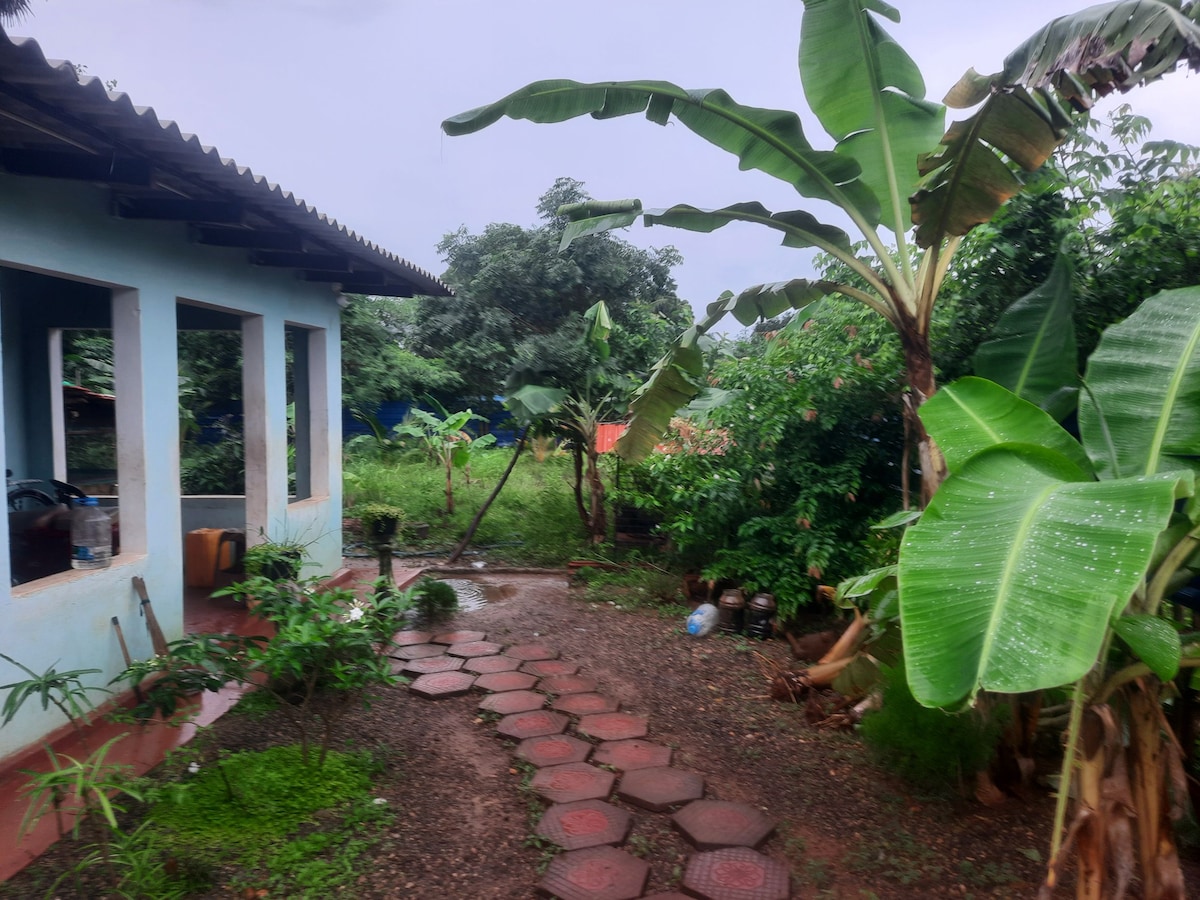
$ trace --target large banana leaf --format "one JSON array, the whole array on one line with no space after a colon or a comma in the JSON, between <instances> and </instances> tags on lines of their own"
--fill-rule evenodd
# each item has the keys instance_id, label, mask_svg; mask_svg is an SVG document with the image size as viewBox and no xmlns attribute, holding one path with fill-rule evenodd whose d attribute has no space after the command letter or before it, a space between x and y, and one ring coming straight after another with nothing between
<instances>
[{"instance_id":1,"label":"large banana leaf","mask_svg":"<svg viewBox=\"0 0 1200 900\"><path fill-rule=\"evenodd\" d=\"M966 377L942 388L919 408L919 414L929 433L942 451L951 472L959 471L973 455L996 445L1012 442L1039 444L1075 464L1074 480L1090 480L1093 476L1088 457L1081 445L1044 411L996 383L977 377Z\"/></svg>"},{"instance_id":2,"label":"large banana leaf","mask_svg":"<svg viewBox=\"0 0 1200 900\"><path fill-rule=\"evenodd\" d=\"M944 128L944 107L925 100L925 82L915 63L881 26L873 13L899 22L899 12L880 0L805 0L799 59L800 72L808 104L827 132L838 142L837 151L855 159L862 168L862 178L884 205L884 220L895 234L904 235L911 225L906 200L918 181L917 158L936 144Z\"/></svg>"},{"instance_id":3,"label":"large banana leaf","mask_svg":"<svg viewBox=\"0 0 1200 900\"><path fill-rule=\"evenodd\" d=\"M815 150L805 138L799 117L793 112L745 106L735 102L727 93L720 89L689 91L664 81L640 81L585 84L568 80L548 80L531 83L498 101L448 118L441 125L448 135L473 134L505 116L548 124L586 115L599 119L641 113L657 124L666 125L672 115L699 136L738 157L741 169L758 169L790 184L803 196L834 202L868 229L879 223L879 201L860 178L861 167L855 160L836 152Z\"/></svg>"},{"instance_id":4,"label":"large banana leaf","mask_svg":"<svg viewBox=\"0 0 1200 900\"><path fill-rule=\"evenodd\" d=\"M992 330L989 338L979 346L973 360L975 374L1004 386L1019 396L1039 406L1060 421L1075 409L1079 381L1076 360L1078 352L1073 320L1072 267L1068 258L1060 254L1047 281L1017 301L1006 310Z\"/></svg>"},{"instance_id":5,"label":"large banana leaf","mask_svg":"<svg viewBox=\"0 0 1200 900\"><path fill-rule=\"evenodd\" d=\"M913 221L918 225L917 241L922 247L936 246L947 236L958 235L991 218L998 206L1020 189L1020 182L1009 169L1010 162L1028 171L1036 170L1065 135L1070 121L1058 98L1080 109L1092 106L1092 96L1124 91L1162 76L1181 62L1200 70L1200 26L1162 0L1122 0L1094 6L1054 20L1028 39L1006 59L1003 71L986 77L970 69L944 99L947 105L961 109L984 104L969 120L954 123L942 139L943 147L921 161L922 185L912 199Z\"/></svg>"},{"instance_id":6,"label":"large banana leaf","mask_svg":"<svg viewBox=\"0 0 1200 900\"><path fill-rule=\"evenodd\" d=\"M1153 473L1185 467L1200 472L1200 286L1161 292L1142 303L1128 319L1107 329L1089 361L1085 380L1089 389L1081 396L1079 421L1082 440L1100 477L1118 477Z\"/></svg>"},{"instance_id":7,"label":"large banana leaf","mask_svg":"<svg viewBox=\"0 0 1200 900\"><path fill-rule=\"evenodd\" d=\"M906 666L913 695L926 706L955 707L971 701L979 689L1021 693L1076 681L1095 664L1112 616L1123 608L1146 572L1159 532L1167 525L1176 497L1192 493L1191 473L1102 481L1078 481L1078 466L1055 452L1030 444L1002 444L977 454L942 485L917 525L908 529L899 559L899 580Z\"/></svg>"},{"instance_id":8,"label":"large banana leaf","mask_svg":"<svg viewBox=\"0 0 1200 900\"><path fill-rule=\"evenodd\" d=\"M787 282L753 286L735 295L728 291L707 307L705 318L686 331L654 367L649 379L636 391L629 405L630 417L629 426L615 445L617 454L631 463L644 459L661 439L676 412L698 395L702 388L703 354L700 348L700 338L727 315L732 314L741 324L749 324L760 318L771 318L790 308L801 312L812 309L821 298L838 290L838 285L831 282L797 279Z\"/></svg>"},{"instance_id":9,"label":"large banana leaf","mask_svg":"<svg viewBox=\"0 0 1200 900\"><path fill-rule=\"evenodd\" d=\"M922 156L918 162L922 181L911 199L912 221L917 226L916 241L922 247L938 246L947 237L966 234L974 226L990 220L1001 205L1021 190L1021 184L1006 159L1031 172L1040 167L1063 139L1070 125L1070 118L1053 99L1042 93L1032 94L1018 87L1004 92L987 95L985 104L969 120L953 123L941 140L941 148ZM957 89L946 98L949 105L956 106Z\"/></svg>"},{"instance_id":10,"label":"large banana leaf","mask_svg":"<svg viewBox=\"0 0 1200 900\"><path fill-rule=\"evenodd\" d=\"M1192 70L1200 70L1200 26L1169 3L1158 0L1123 0L1091 6L1077 13L1053 20L1007 56L1003 70L989 79L995 85L1053 86L1064 98L1079 108L1091 107L1091 94L1106 95L1114 91L1125 91L1163 76L1183 60Z\"/></svg>"}]
</instances>

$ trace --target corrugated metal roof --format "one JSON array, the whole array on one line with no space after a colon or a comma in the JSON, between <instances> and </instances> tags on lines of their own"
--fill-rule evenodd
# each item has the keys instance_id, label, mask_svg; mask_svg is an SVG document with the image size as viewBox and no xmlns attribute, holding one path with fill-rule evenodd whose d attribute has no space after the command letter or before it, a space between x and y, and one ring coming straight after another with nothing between
<instances>
[{"instance_id":1,"label":"corrugated metal roof","mask_svg":"<svg viewBox=\"0 0 1200 900\"><path fill-rule=\"evenodd\" d=\"M8 37L0 28L0 165L11 173L107 182L113 190L113 214L124 217L168 219L188 222L196 242L246 248L252 264L292 268L305 280L338 284L346 292L401 296L419 295L450 296L451 290L432 274L366 240L293 195L182 131L173 121L160 119L152 108L135 106L125 93L109 93L97 77L79 75L69 62L47 59L34 39Z\"/></svg>"}]
</instances>

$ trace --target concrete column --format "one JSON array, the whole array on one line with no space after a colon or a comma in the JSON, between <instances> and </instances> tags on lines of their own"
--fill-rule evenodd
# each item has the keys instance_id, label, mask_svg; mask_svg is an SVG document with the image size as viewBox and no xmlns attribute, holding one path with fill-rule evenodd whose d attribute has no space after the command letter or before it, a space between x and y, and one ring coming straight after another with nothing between
<instances>
[{"instance_id":1,"label":"concrete column","mask_svg":"<svg viewBox=\"0 0 1200 900\"><path fill-rule=\"evenodd\" d=\"M249 542L256 543L260 534L279 539L287 538L287 461L286 364L284 322L273 316L246 316L243 320L243 392L246 482L246 515Z\"/></svg>"}]
</instances>

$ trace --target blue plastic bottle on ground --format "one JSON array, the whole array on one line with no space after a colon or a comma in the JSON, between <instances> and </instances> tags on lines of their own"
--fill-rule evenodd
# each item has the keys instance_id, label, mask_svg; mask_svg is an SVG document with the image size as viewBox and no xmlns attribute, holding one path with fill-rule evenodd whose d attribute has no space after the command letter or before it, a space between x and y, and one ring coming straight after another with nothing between
<instances>
[{"instance_id":1,"label":"blue plastic bottle on ground","mask_svg":"<svg viewBox=\"0 0 1200 900\"><path fill-rule=\"evenodd\" d=\"M716 606L708 602L697 607L687 618L686 626L689 634L699 637L704 636L712 632L717 625L719 612Z\"/></svg>"}]
</instances>

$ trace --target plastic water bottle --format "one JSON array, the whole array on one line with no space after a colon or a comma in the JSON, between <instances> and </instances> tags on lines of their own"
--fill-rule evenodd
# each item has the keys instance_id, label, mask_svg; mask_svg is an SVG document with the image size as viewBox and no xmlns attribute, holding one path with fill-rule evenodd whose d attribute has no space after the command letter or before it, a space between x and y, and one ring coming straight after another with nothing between
<instances>
[{"instance_id":1,"label":"plastic water bottle","mask_svg":"<svg viewBox=\"0 0 1200 900\"><path fill-rule=\"evenodd\" d=\"M709 602L697 607L687 618L686 627L689 634L694 636L701 637L707 635L713 631L717 625L719 614L718 608Z\"/></svg>"},{"instance_id":2,"label":"plastic water bottle","mask_svg":"<svg viewBox=\"0 0 1200 900\"><path fill-rule=\"evenodd\" d=\"M75 569L94 569L107 567L111 564L112 550L112 521L107 513L99 507L97 498L85 497L75 501L75 506L72 511L70 528L71 544L71 566Z\"/></svg>"}]
</instances>

